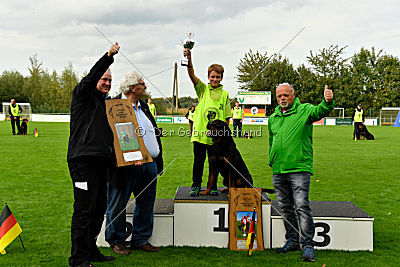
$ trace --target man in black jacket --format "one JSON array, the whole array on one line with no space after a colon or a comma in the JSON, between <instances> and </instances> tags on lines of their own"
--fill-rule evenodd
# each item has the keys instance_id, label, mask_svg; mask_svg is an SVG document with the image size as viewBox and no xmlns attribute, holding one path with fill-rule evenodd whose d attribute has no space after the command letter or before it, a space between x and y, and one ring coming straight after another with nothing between
<instances>
[{"instance_id":1,"label":"man in black jacket","mask_svg":"<svg viewBox=\"0 0 400 267\"><path fill-rule=\"evenodd\" d=\"M135 166L131 166L116 168L113 177L109 180L107 195L106 227L105 238L112 248L115 253L122 255L127 255L131 252L125 244L126 234L126 218L125 209L132 192L135 197L135 207L132 225L132 230L131 249L138 249L149 252L158 252L159 248L152 245L148 242L153 230L153 211L156 195L157 173L161 173L163 169L162 148L159 130L147 104L141 99L145 94L146 86L141 75L137 71L133 71L126 74L121 83L121 89L122 93L116 98L127 99L132 103L138 123L139 127L136 131L140 131L143 138L144 143L154 162L144 163L140 163Z\"/></svg>"},{"instance_id":2,"label":"man in black jacket","mask_svg":"<svg viewBox=\"0 0 400 267\"><path fill-rule=\"evenodd\" d=\"M71 106L70 133L67 158L69 170L73 184L74 198L74 211L71 226L71 241L72 245L69 266L92 266L90 261L108 261L113 260L114 256L105 256L101 254L96 245L96 240L102 225L106 207L107 191L107 186L106 182L108 169L114 157L113 148L113 134L107 120L105 109L105 98L111 87L111 73L108 68L113 62L113 57L119 50L118 42L114 44L104 56L100 58L90 71L73 90Z\"/></svg>"}]
</instances>

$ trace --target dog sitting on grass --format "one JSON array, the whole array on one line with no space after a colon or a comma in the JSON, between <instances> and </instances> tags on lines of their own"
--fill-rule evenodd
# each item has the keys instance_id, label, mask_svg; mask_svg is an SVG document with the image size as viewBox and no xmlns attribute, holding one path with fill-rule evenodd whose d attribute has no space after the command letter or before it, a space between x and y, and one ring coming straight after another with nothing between
<instances>
[{"instance_id":1,"label":"dog sitting on grass","mask_svg":"<svg viewBox=\"0 0 400 267\"><path fill-rule=\"evenodd\" d=\"M358 131L359 133L360 139L374 140L374 135L373 135L369 132L364 124L361 124L357 127L359 127Z\"/></svg>"},{"instance_id":2,"label":"dog sitting on grass","mask_svg":"<svg viewBox=\"0 0 400 267\"><path fill-rule=\"evenodd\" d=\"M19 134L23 135L27 135L28 128L27 123L28 123L28 119L24 118L26 119L23 119L20 127L21 129L21 133Z\"/></svg>"},{"instance_id":3,"label":"dog sitting on grass","mask_svg":"<svg viewBox=\"0 0 400 267\"><path fill-rule=\"evenodd\" d=\"M223 178L223 185L229 188L249 188L253 187L253 180L243 159L240 154L232 137L231 131L228 125L224 122L220 120L215 120L212 122L208 123L207 128L208 129L207 136L212 137L213 143L209 151L209 177L206 190L200 193L204 195L209 194L217 188L217 180L219 173ZM266 189L265 192L274 193L274 190ZM229 189L224 189L220 192L227 192Z\"/></svg>"}]
</instances>

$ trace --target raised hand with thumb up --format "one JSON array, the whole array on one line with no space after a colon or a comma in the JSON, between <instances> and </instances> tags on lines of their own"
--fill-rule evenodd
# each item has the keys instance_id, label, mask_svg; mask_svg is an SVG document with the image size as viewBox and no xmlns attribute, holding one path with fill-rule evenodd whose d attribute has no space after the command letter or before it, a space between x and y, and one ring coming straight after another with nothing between
<instances>
[{"instance_id":1,"label":"raised hand with thumb up","mask_svg":"<svg viewBox=\"0 0 400 267\"><path fill-rule=\"evenodd\" d=\"M328 85L325 85L324 96L326 102L328 103L332 101L333 99L333 91L330 89L328 89Z\"/></svg>"}]
</instances>

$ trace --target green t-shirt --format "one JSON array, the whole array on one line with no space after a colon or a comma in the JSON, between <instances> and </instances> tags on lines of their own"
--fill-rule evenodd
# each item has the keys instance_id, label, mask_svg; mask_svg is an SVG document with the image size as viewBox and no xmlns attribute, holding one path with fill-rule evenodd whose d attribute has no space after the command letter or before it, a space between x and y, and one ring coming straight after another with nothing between
<instances>
[{"instance_id":1,"label":"green t-shirt","mask_svg":"<svg viewBox=\"0 0 400 267\"><path fill-rule=\"evenodd\" d=\"M209 145L212 145L212 139L206 136L207 130L207 125L209 121L213 121L217 119L224 121L231 117L231 110L228 92L222 89L223 87L222 85L214 90L210 84L205 84L199 80L195 87L195 90L199 100L199 104L196 108L194 116L193 132L192 133L191 142L197 141L197 142Z\"/></svg>"}]
</instances>

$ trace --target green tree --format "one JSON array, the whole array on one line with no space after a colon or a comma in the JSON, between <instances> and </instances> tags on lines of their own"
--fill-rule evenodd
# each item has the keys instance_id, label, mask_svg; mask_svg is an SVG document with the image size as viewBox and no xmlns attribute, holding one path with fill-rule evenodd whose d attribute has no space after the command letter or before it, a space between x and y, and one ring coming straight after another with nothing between
<instances>
[{"instance_id":1,"label":"green tree","mask_svg":"<svg viewBox=\"0 0 400 267\"><path fill-rule=\"evenodd\" d=\"M238 75L236 77L238 82L240 83L239 90L260 91L267 91L266 84L265 82L266 78L263 71L268 63L269 58L266 53L261 55L257 50L255 54L251 49L248 53L247 51L242 59L240 59L239 66L237 67L238 71Z\"/></svg>"},{"instance_id":2,"label":"green tree","mask_svg":"<svg viewBox=\"0 0 400 267\"><path fill-rule=\"evenodd\" d=\"M17 102L27 102L28 100L23 91L23 86L24 80L23 75L16 71L4 71L0 77L0 101L3 102L9 102L12 98L16 99Z\"/></svg>"},{"instance_id":3,"label":"green tree","mask_svg":"<svg viewBox=\"0 0 400 267\"><path fill-rule=\"evenodd\" d=\"M78 83L79 82L78 78L78 74L73 70L73 66L71 62L69 62L68 66L66 66L60 76L59 82L60 84L60 90L61 96L59 110L61 112L69 112L70 108L70 105L72 97L72 92L75 87Z\"/></svg>"},{"instance_id":4,"label":"green tree","mask_svg":"<svg viewBox=\"0 0 400 267\"><path fill-rule=\"evenodd\" d=\"M28 69L31 76L25 78L24 85L24 89L25 93L28 97L31 104L32 110L34 112L38 112L38 108L43 100L42 93L42 86L41 82L44 71L41 60L40 62L35 54L29 58L30 66Z\"/></svg>"},{"instance_id":5,"label":"green tree","mask_svg":"<svg viewBox=\"0 0 400 267\"><path fill-rule=\"evenodd\" d=\"M323 48L317 53L310 51L310 55L306 57L311 69L315 75L315 80L316 86L313 88L314 92L310 92L310 95L314 96L314 101L309 101L314 104L315 104L320 102L323 96L324 85L326 85L334 91L335 103L336 107L342 107L349 108L349 102L354 96L351 86L350 87L352 74L350 69L349 58L344 58L343 55L347 46L341 47L337 45L332 45L327 48ZM319 100L316 102L317 95Z\"/></svg>"}]
</instances>

